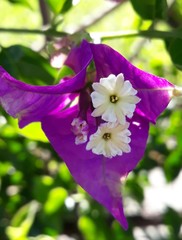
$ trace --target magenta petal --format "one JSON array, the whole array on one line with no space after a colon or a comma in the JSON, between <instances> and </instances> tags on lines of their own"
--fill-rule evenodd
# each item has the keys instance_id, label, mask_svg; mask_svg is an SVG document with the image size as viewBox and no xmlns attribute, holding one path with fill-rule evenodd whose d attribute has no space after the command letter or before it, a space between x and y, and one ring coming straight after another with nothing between
<instances>
[{"instance_id":1,"label":"magenta petal","mask_svg":"<svg viewBox=\"0 0 182 240\"><path fill-rule=\"evenodd\" d=\"M71 51L65 64L73 68L73 69L77 75L72 78L65 80L61 81L61 83L57 85L51 86L35 86L24 83L17 80L11 76L0 66L0 103L7 112L9 114L14 117L18 117L19 121L20 127L22 127L33 121L41 121L42 117L56 109L65 107L73 98L75 94L70 94L78 91L83 88L85 83L86 71L87 67L92 59L92 55L89 44L87 42L83 41L80 47L74 48Z\"/></svg>"},{"instance_id":2,"label":"magenta petal","mask_svg":"<svg viewBox=\"0 0 182 240\"><path fill-rule=\"evenodd\" d=\"M102 156L95 155L92 152L85 149L86 145L87 144L75 145L75 138L71 130L71 123L78 113L76 108L66 110L65 112L50 115L45 117L42 122L42 127L54 148L67 165L71 173L77 182L95 199L106 207L125 229L127 229L127 222L124 215L121 194L121 190L122 178L125 178L128 173L134 168L143 155L146 145L149 123L142 118L135 116L130 126L130 131L132 132L131 153L119 157L115 157L111 159L107 159ZM90 123L89 125L91 133L96 131L95 127Z\"/></svg>"},{"instance_id":3,"label":"magenta petal","mask_svg":"<svg viewBox=\"0 0 182 240\"><path fill-rule=\"evenodd\" d=\"M98 81L101 77L106 77L111 74L119 75L119 73L123 73L126 80L130 80L134 88L138 90L138 95L141 99L140 103L137 104L137 110L138 114L142 115L150 121L154 123L160 114L167 106L170 100L170 96L169 92L174 88L174 85L168 82L166 79L158 77L143 71L134 66L121 55L117 52L108 46L101 44L96 45L94 44L90 44L92 49L93 57L95 64L97 72L97 77Z\"/></svg>"},{"instance_id":4,"label":"magenta petal","mask_svg":"<svg viewBox=\"0 0 182 240\"><path fill-rule=\"evenodd\" d=\"M70 56L68 57L68 61L75 60L73 67L77 74L76 76L67 80L62 81L60 84L52 86L35 86L24 83L19 81L15 79L11 76L0 66L0 103L7 112L14 117L19 117L20 128L31 122L36 121L41 121L42 117L59 107L60 109L66 105L73 98L73 94L71 95L68 93L73 93L78 91L83 87L85 83L86 69L92 58L92 53L88 50L90 49L88 44L84 45L84 41L81 46L81 47L73 49L70 53ZM85 52L87 53L85 56Z\"/></svg>"},{"instance_id":5,"label":"magenta petal","mask_svg":"<svg viewBox=\"0 0 182 240\"><path fill-rule=\"evenodd\" d=\"M80 46L72 48L72 49L67 58L64 64L68 66L76 72L74 73L77 73L81 71L85 66L86 65L87 67L90 62L92 57L92 54L89 43L86 41L84 39L80 45Z\"/></svg>"}]
</instances>

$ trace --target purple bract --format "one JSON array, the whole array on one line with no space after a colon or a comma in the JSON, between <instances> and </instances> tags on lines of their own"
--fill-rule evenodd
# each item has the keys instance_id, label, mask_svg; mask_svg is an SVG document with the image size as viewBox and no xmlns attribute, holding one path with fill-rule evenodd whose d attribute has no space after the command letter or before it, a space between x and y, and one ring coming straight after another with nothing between
<instances>
[{"instance_id":1,"label":"purple bract","mask_svg":"<svg viewBox=\"0 0 182 240\"><path fill-rule=\"evenodd\" d=\"M91 44L84 40L80 46L72 49L65 63L68 66L75 72L75 76L63 79L59 84L52 86L35 86L23 83L15 79L11 76L2 68L0 68L0 103L7 113L14 117L18 117L20 127L23 127L31 122L38 121L42 122L42 128L56 151L65 162L74 178L92 197L105 206L120 223L127 230L127 222L124 215L121 194L121 187L123 180L129 172L133 170L136 165L142 157L144 153L148 136L149 122L155 123L157 118L160 114L167 106L170 100L170 93L175 87L165 79L155 76L138 69L117 52L111 48L103 44Z\"/></svg>"}]
</instances>

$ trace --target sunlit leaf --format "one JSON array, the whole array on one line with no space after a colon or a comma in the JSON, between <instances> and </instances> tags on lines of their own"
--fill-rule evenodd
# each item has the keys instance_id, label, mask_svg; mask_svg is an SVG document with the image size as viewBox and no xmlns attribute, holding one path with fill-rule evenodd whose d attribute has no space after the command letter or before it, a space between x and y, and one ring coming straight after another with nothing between
<instances>
[{"instance_id":1,"label":"sunlit leaf","mask_svg":"<svg viewBox=\"0 0 182 240\"><path fill-rule=\"evenodd\" d=\"M11 3L16 4L20 4L25 6L31 8L31 5L29 0L7 0Z\"/></svg>"},{"instance_id":2,"label":"sunlit leaf","mask_svg":"<svg viewBox=\"0 0 182 240\"><path fill-rule=\"evenodd\" d=\"M67 183L71 183L72 179L72 177L65 163L61 163L60 166L59 170L58 168L58 173L60 177L63 181Z\"/></svg>"},{"instance_id":3,"label":"sunlit leaf","mask_svg":"<svg viewBox=\"0 0 182 240\"><path fill-rule=\"evenodd\" d=\"M53 189L49 192L48 198L44 206L44 209L47 214L52 214L54 213L64 205L64 202L67 196L67 192L64 188L58 187Z\"/></svg>"},{"instance_id":4,"label":"sunlit leaf","mask_svg":"<svg viewBox=\"0 0 182 240\"><path fill-rule=\"evenodd\" d=\"M10 240L26 240L27 238L27 236L31 226L32 226L35 216L39 208L39 204L37 202L33 201L32 202L28 204L23 206L16 214L12 220L12 224L7 229L7 234Z\"/></svg>"},{"instance_id":5,"label":"sunlit leaf","mask_svg":"<svg viewBox=\"0 0 182 240\"><path fill-rule=\"evenodd\" d=\"M85 239L86 240L94 240L98 237L96 233L96 226L94 222L94 221L89 218L85 216L81 216L79 219L78 226L83 235Z\"/></svg>"},{"instance_id":6,"label":"sunlit leaf","mask_svg":"<svg viewBox=\"0 0 182 240\"><path fill-rule=\"evenodd\" d=\"M32 123L29 125L28 125L22 129L19 128L18 125L17 121L15 120L16 121L15 125L16 123L16 128L18 133L25 137L29 139L34 140L45 142L48 142L48 140L41 128L41 124L38 122Z\"/></svg>"}]
</instances>

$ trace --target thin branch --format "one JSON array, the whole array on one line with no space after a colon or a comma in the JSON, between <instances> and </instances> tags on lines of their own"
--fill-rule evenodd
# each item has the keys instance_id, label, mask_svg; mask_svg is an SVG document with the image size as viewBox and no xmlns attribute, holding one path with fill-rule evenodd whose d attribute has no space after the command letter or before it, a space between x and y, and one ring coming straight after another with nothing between
<instances>
[{"instance_id":1,"label":"thin branch","mask_svg":"<svg viewBox=\"0 0 182 240\"><path fill-rule=\"evenodd\" d=\"M128 218L132 224L136 226L145 227L151 225L153 226L157 226L163 223L161 217L161 216L150 218L145 218L141 216L132 216L134 217L130 217Z\"/></svg>"},{"instance_id":2,"label":"thin branch","mask_svg":"<svg viewBox=\"0 0 182 240\"><path fill-rule=\"evenodd\" d=\"M39 0L39 3L40 11L42 19L42 23L43 27L48 26L49 26L50 22L50 18L49 11L46 4L44 0ZM50 36L45 36L45 43L50 40Z\"/></svg>"},{"instance_id":3,"label":"thin branch","mask_svg":"<svg viewBox=\"0 0 182 240\"><path fill-rule=\"evenodd\" d=\"M146 38L143 39L143 38L139 40L137 45L135 49L133 54L132 55L129 59L131 61L132 61L137 57L139 53L143 48L148 39ZM149 31L154 30L154 28L157 23L157 21L153 21L152 23L147 30Z\"/></svg>"},{"instance_id":4,"label":"thin branch","mask_svg":"<svg viewBox=\"0 0 182 240\"><path fill-rule=\"evenodd\" d=\"M50 22L50 17L48 9L46 4L44 0L39 0L39 5L42 18L42 22L43 26L45 26L49 24Z\"/></svg>"},{"instance_id":5,"label":"thin branch","mask_svg":"<svg viewBox=\"0 0 182 240\"><path fill-rule=\"evenodd\" d=\"M95 38L99 38L102 40L112 39L123 38L140 37L154 38L159 39L174 38L178 38L182 39L182 31L167 31L149 30L142 31L136 30L130 30L128 31L124 31L106 32L90 33L91 37Z\"/></svg>"},{"instance_id":6,"label":"thin branch","mask_svg":"<svg viewBox=\"0 0 182 240\"><path fill-rule=\"evenodd\" d=\"M64 32L59 32L55 30L51 29L42 30L38 29L25 29L21 28L23 29L11 28L0 28L0 32L8 33L19 34L33 34L42 35L49 36L60 37L65 36L68 34Z\"/></svg>"},{"instance_id":7,"label":"thin branch","mask_svg":"<svg viewBox=\"0 0 182 240\"><path fill-rule=\"evenodd\" d=\"M138 37L155 38L160 39L173 38L177 38L182 39L182 31L176 31L178 30L172 31L166 31L150 30L140 31L136 30L133 30L129 31L122 31L110 32L94 33L90 33L91 37L96 38L94 37L98 37L102 40L110 39L125 38ZM26 34L36 34L50 36L58 37L67 36L68 34L64 32L60 32L53 29L42 30L36 29L26 29L6 28L0 28L0 32L8 33L21 34L19 33Z\"/></svg>"}]
</instances>

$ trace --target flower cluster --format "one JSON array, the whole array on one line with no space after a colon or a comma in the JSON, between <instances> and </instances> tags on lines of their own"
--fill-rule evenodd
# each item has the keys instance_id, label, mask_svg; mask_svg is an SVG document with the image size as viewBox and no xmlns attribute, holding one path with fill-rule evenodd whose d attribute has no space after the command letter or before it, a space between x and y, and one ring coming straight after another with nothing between
<instances>
[{"instance_id":1,"label":"flower cluster","mask_svg":"<svg viewBox=\"0 0 182 240\"><path fill-rule=\"evenodd\" d=\"M93 83L93 88L95 91L91 93L92 102L95 109L91 115L94 117L101 117L106 123L101 124L98 129L96 133L90 136L90 140L85 148L88 150L92 149L93 153L97 154L101 154L105 156L110 158L114 157L118 155L122 155L123 152L127 153L131 151L129 144L131 140L129 137L131 133L128 129L129 125L126 121L126 117L132 118L136 105L140 100L136 95L137 91L131 85L130 81L124 81L124 77L122 73L116 76L111 74L106 78L101 78L99 83Z\"/></svg>"},{"instance_id":2,"label":"flower cluster","mask_svg":"<svg viewBox=\"0 0 182 240\"><path fill-rule=\"evenodd\" d=\"M2 68L0 68L0 104L10 115L19 119L19 126L23 127L28 124L35 121L41 121L42 128L56 151L65 162L76 181L95 199L106 207L125 229L127 228L127 222L124 214L121 195L121 188L122 180L136 165L142 157L144 153L148 136L149 122L154 123L159 115L167 106L171 98L170 93L175 86L164 79L145 72L135 67L121 55L110 47L103 44L92 44L84 40L79 47L74 47L71 51L66 60L65 65L69 66L76 74L72 77L62 79L59 84L52 86L35 86L24 83L17 80L11 76ZM88 67L92 61L94 68L90 74Z\"/></svg>"}]
</instances>

